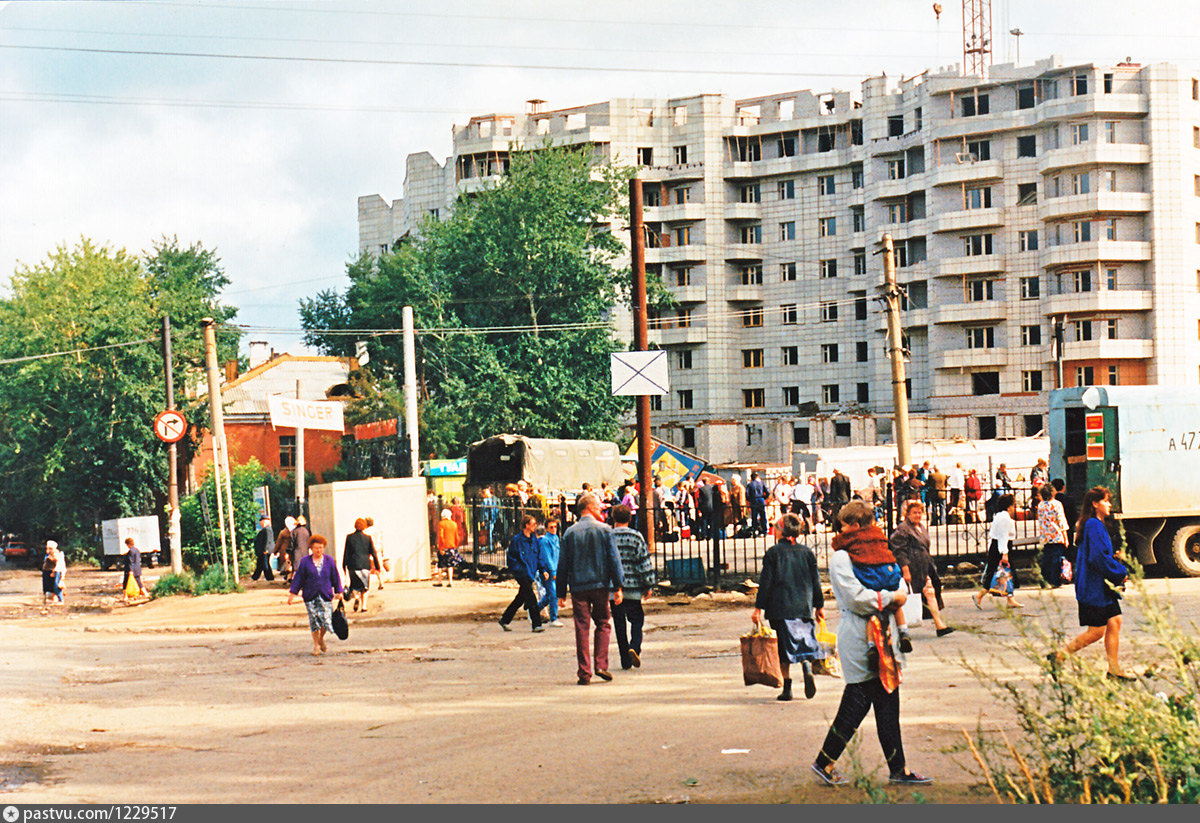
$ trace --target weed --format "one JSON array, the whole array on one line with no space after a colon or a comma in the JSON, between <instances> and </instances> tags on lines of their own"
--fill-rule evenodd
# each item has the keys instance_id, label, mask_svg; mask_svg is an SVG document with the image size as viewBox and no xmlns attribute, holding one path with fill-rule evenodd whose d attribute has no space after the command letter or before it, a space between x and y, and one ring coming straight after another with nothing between
<instances>
[{"instance_id":1,"label":"weed","mask_svg":"<svg viewBox=\"0 0 1200 823\"><path fill-rule=\"evenodd\" d=\"M186 571L180 574L170 573L162 575L156 582L151 591L152 599L185 594L191 594L195 591L196 582L192 575Z\"/></svg>"},{"instance_id":2,"label":"weed","mask_svg":"<svg viewBox=\"0 0 1200 823\"><path fill-rule=\"evenodd\" d=\"M244 591L244 588L234 581L232 575L227 573L220 565L214 564L207 567L196 581L194 591L195 595L214 594L224 594Z\"/></svg>"}]
</instances>

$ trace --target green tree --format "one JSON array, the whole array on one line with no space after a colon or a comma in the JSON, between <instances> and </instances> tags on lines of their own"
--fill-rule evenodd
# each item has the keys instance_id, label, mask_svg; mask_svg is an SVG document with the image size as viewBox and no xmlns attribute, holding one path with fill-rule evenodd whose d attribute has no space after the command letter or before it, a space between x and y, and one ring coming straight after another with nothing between
<instances>
[{"instance_id":1,"label":"green tree","mask_svg":"<svg viewBox=\"0 0 1200 823\"><path fill-rule=\"evenodd\" d=\"M344 294L326 291L299 305L308 343L332 354L350 355L357 336L352 330L399 328L402 306L413 305L417 328L421 439L425 456L458 456L476 439L503 432L549 437L612 439L629 401L609 395L609 354L625 347L615 339L610 319L613 305L628 301L630 273L612 265L624 247L609 227L621 220L629 169L593 164L583 152L562 148L514 154L508 175L486 190L459 198L448 221L426 221L416 239L406 239L381 257L364 254L347 265L351 284ZM397 334L370 336L371 363L390 380L402 373L402 342Z\"/></svg>"}]
</instances>

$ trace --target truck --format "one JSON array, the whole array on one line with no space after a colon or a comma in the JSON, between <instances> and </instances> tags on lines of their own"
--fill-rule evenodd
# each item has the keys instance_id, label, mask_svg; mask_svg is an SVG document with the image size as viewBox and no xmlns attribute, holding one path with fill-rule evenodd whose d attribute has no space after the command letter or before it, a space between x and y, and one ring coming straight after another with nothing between
<instances>
[{"instance_id":1,"label":"truck","mask_svg":"<svg viewBox=\"0 0 1200 823\"><path fill-rule=\"evenodd\" d=\"M133 537L136 546L141 552L145 564L151 568L157 565L161 548L159 522L157 516L141 516L120 518L102 521L101 526L103 549L101 560L101 567L104 571L124 562L123 557L128 551L124 543L126 538Z\"/></svg>"},{"instance_id":2,"label":"truck","mask_svg":"<svg viewBox=\"0 0 1200 823\"><path fill-rule=\"evenodd\" d=\"M1200 388L1179 386L1092 386L1058 389L1049 394L1050 478L1063 477L1067 496L1078 502L1091 487L1104 486L1112 493L1113 515L1123 524L1128 553L1145 565L1157 565L1173 576L1200 577L1200 496L1197 484L1200 473Z\"/></svg>"},{"instance_id":3,"label":"truck","mask_svg":"<svg viewBox=\"0 0 1200 823\"><path fill-rule=\"evenodd\" d=\"M552 491L578 491L585 481L598 488L602 481L617 486L624 478L620 453L617 444L611 442L587 440L532 438L519 435L501 434L471 444L468 448L464 486L469 495L485 485L494 484L495 490L502 495L505 485L523 480L533 487L548 493Z\"/></svg>"}]
</instances>

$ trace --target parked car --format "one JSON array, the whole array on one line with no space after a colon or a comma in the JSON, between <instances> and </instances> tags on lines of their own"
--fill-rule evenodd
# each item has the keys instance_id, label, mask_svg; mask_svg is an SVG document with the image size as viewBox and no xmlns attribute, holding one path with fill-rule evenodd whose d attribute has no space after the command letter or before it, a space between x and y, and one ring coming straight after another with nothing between
<instances>
[{"instance_id":1,"label":"parked car","mask_svg":"<svg viewBox=\"0 0 1200 823\"><path fill-rule=\"evenodd\" d=\"M5 541L3 549L4 557L7 562L26 562L31 559L32 554L24 542L16 539L9 539Z\"/></svg>"}]
</instances>

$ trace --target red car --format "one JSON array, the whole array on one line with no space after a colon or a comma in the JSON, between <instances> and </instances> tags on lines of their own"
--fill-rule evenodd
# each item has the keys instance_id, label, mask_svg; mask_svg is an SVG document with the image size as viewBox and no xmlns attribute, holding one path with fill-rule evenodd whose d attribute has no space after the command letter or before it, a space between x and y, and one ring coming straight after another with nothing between
<instances>
[{"instance_id":1,"label":"red car","mask_svg":"<svg viewBox=\"0 0 1200 823\"><path fill-rule=\"evenodd\" d=\"M9 540L4 543L3 551L5 560L9 562L26 561L32 556L27 546L22 541L16 540Z\"/></svg>"}]
</instances>

